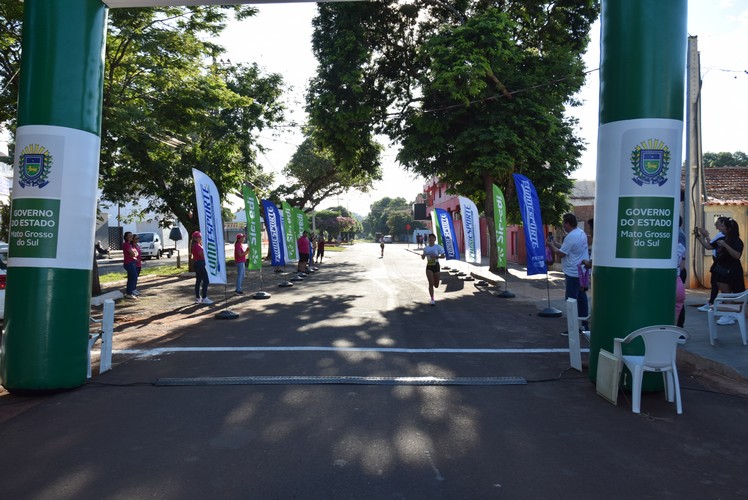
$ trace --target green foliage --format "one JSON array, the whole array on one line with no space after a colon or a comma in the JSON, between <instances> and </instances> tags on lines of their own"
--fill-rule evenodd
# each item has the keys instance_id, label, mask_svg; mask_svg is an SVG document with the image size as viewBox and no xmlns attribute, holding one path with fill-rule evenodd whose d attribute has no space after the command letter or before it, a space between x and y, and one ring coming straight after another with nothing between
<instances>
[{"instance_id":1,"label":"green foliage","mask_svg":"<svg viewBox=\"0 0 748 500\"><path fill-rule=\"evenodd\" d=\"M372 203L369 215L363 220L363 226L365 234L374 234L378 233L387 234L397 234L405 232L404 225L410 223L413 228L411 209L409 204L403 197L392 198L386 197ZM396 231L395 224L399 224L402 221L407 221L402 223L402 230ZM392 216L392 222L389 221Z\"/></svg>"},{"instance_id":2,"label":"green foliage","mask_svg":"<svg viewBox=\"0 0 748 500\"><path fill-rule=\"evenodd\" d=\"M350 172L365 171L378 180L379 176L381 148L373 137L381 129L386 111L386 94L396 89L390 84L395 81L376 71L371 59L378 57L384 60L391 57L397 61L395 67L403 67L402 50L388 50L397 46L403 34L394 20L390 1L385 2L325 3L318 4L318 14L313 21L312 49L319 63L317 76L311 80L307 96L307 110L311 127L318 144L327 150L339 168Z\"/></svg>"},{"instance_id":3,"label":"green foliage","mask_svg":"<svg viewBox=\"0 0 748 500\"><path fill-rule=\"evenodd\" d=\"M334 237L340 235L346 240L351 240L354 235L361 232L361 224L348 210L343 207L334 207L332 208L320 211L315 214L315 223L318 233L323 232L327 233L328 237Z\"/></svg>"},{"instance_id":4,"label":"green foliage","mask_svg":"<svg viewBox=\"0 0 748 500\"><path fill-rule=\"evenodd\" d=\"M201 6L127 9L114 9L109 12L105 67L100 182L104 201L116 204L145 200L144 212L155 212L164 226L176 217L192 230L197 222L192 216L196 211L191 168L201 169L214 180L222 196L238 192L244 182L250 182L261 192L271 184L273 177L261 171L255 158L262 149L256 135L283 119L282 78L278 75L263 75L256 65L234 65L219 60L223 48L212 42L224 28L231 13L239 20L253 15L257 9L244 6ZM7 123L12 130L16 113L18 79L16 72L20 66L20 35L23 3L15 1L0 2L0 123Z\"/></svg>"},{"instance_id":5,"label":"green foliage","mask_svg":"<svg viewBox=\"0 0 748 500\"><path fill-rule=\"evenodd\" d=\"M110 30L107 42L101 165L101 186L104 199L115 204L139 199L147 202L145 210L161 215L161 224L167 224L176 216L191 231L197 224L192 169L199 169L212 178L222 196L239 193L243 183L250 182L261 190L269 185L271 177L261 172L256 161L257 152L262 150L256 139L257 134L282 119L283 108L280 102L282 80L279 75L262 75L257 66L234 65L217 60L223 49L209 41L224 29L227 7L171 7L159 9L117 9L110 12ZM241 16L251 15L251 10L241 9Z\"/></svg>"},{"instance_id":6,"label":"green foliage","mask_svg":"<svg viewBox=\"0 0 748 500\"><path fill-rule=\"evenodd\" d=\"M5 242L9 242L10 216L10 204L0 203L0 241Z\"/></svg>"},{"instance_id":7,"label":"green foliage","mask_svg":"<svg viewBox=\"0 0 748 500\"><path fill-rule=\"evenodd\" d=\"M345 193L352 189L362 192L366 192L370 189L374 179L381 179L381 173L379 167L374 168L374 174L362 169L353 171L340 168L332 154L327 150L316 144L313 136L308 136L297 149L290 161L283 169L283 173L290 181L274 190L271 198L284 200L297 207L315 208L325 200Z\"/></svg>"},{"instance_id":8,"label":"green foliage","mask_svg":"<svg viewBox=\"0 0 748 500\"><path fill-rule=\"evenodd\" d=\"M21 50L21 29L23 13L23 2L15 0L6 0L0 3L0 124L8 124L10 129L14 129L17 112L17 104Z\"/></svg>"},{"instance_id":9,"label":"green foliage","mask_svg":"<svg viewBox=\"0 0 748 500\"><path fill-rule=\"evenodd\" d=\"M502 188L508 202L508 220L516 222L520 219L512 173L524 173L537 187L545 222L555 222L568 208L566 199L572 188L571 173L577 168L584 146L574 131L575 122L564 115L565 106L578 104L572 99L584 83L583 53L587 46L590 26L598 16L599 6L597 0L501 1L461 0L455 3L436 1L405 5L389 0L375 3L326 4L320 11L315 26L315 51L321 63L319 79L333 74L344 93L331 86L317 86L313 95L324 106L334 103L329 115L312 114L312 123L335 155L344 155L366 145L359 132L375 129L383 131L402 146L397 160L407 169L427 177L436 177L449 186L451 193L466 196L483 205L492 232L493 207L489 201L494 182ZM380 214L368 217L366 229L373 234L390 230ZM359 119L376 122L372 129L365 129ZM327 138L338 133L337 142ZM350 126L356 133L343 133ZM349 111L355 108L361 116Z\"/></svg>"},{"instance_id":10,"label":"green foliage","mask_svg":"<svg viewBox=\"0 0 748 500\"><path fill-rule=\"evenodd\" d=\"M727 167L748 166L748 155L742 151L738 151L733 153L727 152L722 152L716 153L708 152L703 154L703 165L706 167Z\"/></svg>"},{"instance_id":11,"label":"green foliage","mask_svg":"<svg viewBox=\"0 0 748 500\"><path fill-rule=\"evenodd\" d=\"M388 234L402 234L409 233L414 227L411 213L408 211L392 211L388 213L387 220ZM412 226L410 230L405 227L408 225Z\"/></svg>"}]
</instances>

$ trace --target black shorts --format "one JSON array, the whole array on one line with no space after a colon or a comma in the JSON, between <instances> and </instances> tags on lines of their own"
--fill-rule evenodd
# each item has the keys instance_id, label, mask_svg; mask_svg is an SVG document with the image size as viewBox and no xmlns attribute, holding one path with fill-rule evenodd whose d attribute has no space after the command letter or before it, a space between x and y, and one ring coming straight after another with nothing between
<instances>
[{"instance_id":1,"label":"black shorts","mask_svg":"<svg viewBox=\"0 0 748 500\"><path fill-rule=\"evenodd\" d=\"M299 260L305 262L309 260L309 254L307 253L300 253L299 256Z\"/></svg>"},{"instance_id":2,"label":"black shorts","mask_svg":"<svg viewBox=\"0 0 748 500\"><path fill-rule=\"evenodd\" d=\"M431 271L435 273L439 273L440 271L440 266L439 262L434 263L436 264L431 264L426 266L426 270L429 271Z\"/></svg>"}]
</instances>

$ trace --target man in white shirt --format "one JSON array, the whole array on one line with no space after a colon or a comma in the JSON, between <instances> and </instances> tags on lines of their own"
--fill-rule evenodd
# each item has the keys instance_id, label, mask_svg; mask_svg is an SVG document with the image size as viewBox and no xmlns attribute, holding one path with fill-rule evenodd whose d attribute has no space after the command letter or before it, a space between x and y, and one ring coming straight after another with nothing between
<instances>
[{"instance_id":1,"label":"man in white shirt","mask_svg":"<svg viewBox=\"0 0 748 500\"><path fill-rule=\"evenodd\" d=\"M545 242L553 251L561 256L562 268L565 278L565 299L572 298L576 299L579 318L584 318L588 316L588 302L586 291L580 288L578 266L581 262L589 257L587 236L584 231L577 227L578 223L575 215L568 213L563 216L563 227L567 234L562 244L558 245L551 237ZM589 329L587 321L583 319L581 327L585 330Z\"/></svg>"}]
</instances>

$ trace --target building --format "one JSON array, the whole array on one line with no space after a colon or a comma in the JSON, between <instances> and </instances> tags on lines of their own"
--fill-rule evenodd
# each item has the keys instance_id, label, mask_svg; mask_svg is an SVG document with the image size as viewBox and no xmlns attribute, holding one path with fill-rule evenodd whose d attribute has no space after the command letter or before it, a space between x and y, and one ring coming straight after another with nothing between
<instances>
[{"instance_id":1,"label":"building","mask_svg":"<svg viewBox=\"0 0 748 500\"><path fill-rule=\"evenodd\" d=\"M704 226L711 234L715 234L714 223L718 217L725 216L734 219L738 224L741 238L745 244L748 233L748 167L712 167L703 169L704 191L706 200L703 204ZM709 271L712 263L712 253L697 244L694 247L694 255L690 256L687 268L688 272L694 274L702 286L709 288L711 279ZM748 252L744 249L741 259L744 272L744 281L748 268Z\"/></svg>"},{"instance_id":2,"label":"building","mask_svg":"<svg viewBox=\"0 0 748 500\"><path fill-rule=\"evenodd\" d=\"M463 230L460 222L460 206L458 196L447 193L448 186L435 177L428 180L424 186L424 192L426 196L427 211L429 215L434 208L441 208L450 213L454 222L456 237L460 247L460 251L464 252L464 243ZM593 219L594 211L595 181L576 181L569 200L573 208L573 212L579 221L579 226L591 237L590 221ZM526 265L527 259L525 247L525 238L523 228L517 225L507 225L507 261L515 264ZM487 224L485 217L481 217L480 223L481 251L482 255L488 256L490 242ZM545 231L557 231L553 226L545 225ZM431 221L428 228L432 229ZM511 199L506 201L511 204Z\"/></svg>"}]
</instances>

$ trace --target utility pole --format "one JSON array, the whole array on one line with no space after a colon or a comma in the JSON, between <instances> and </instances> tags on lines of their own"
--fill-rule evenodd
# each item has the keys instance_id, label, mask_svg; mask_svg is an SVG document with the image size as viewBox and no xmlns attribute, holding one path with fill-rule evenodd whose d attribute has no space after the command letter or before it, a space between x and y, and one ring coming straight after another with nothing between
<instances>
[{"instance_id":1,"label":"utility pole","mask_svg":"<svg viewBox=\"0 0 748 500\"><path fill-rule=\"evenodd\" d=\"M701 142L701 93L700 58L696 36L689 36L687 54L687 96L686 125L687 131L686 140L685 183L684 210L684 230L687 234L686 257L689 263L687 284L688 288L697 288L703 285L704 268L703 249L697 244L693 235L694 227L705 227L703 203L705 198Z\"/></svg>"}]
</instances>

